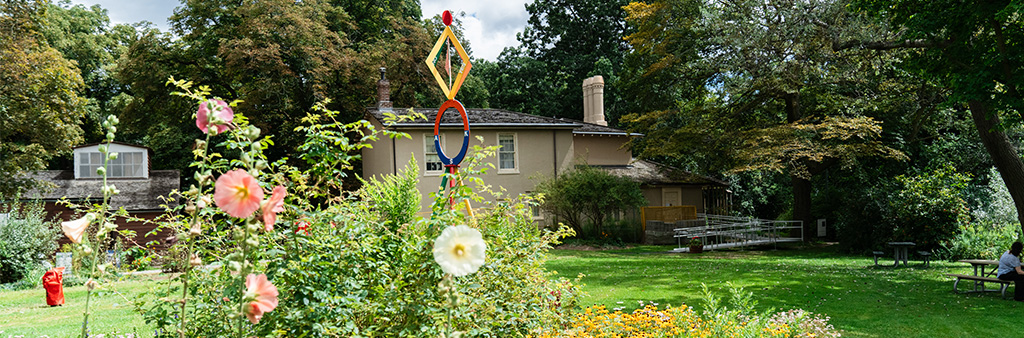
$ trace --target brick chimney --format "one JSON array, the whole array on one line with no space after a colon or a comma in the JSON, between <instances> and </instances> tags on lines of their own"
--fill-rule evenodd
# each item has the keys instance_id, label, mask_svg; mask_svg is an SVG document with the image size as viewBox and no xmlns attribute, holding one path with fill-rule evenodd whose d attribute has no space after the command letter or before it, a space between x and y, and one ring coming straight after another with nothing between
<instances>
[{"instance_id":1,"label":"brick chimney","mask_svg":"<svg viewBox=\"0 0 1024 338\"><path fill-rule=\"evenodd\" d=\"M380 79L377 83L378 104L377 105L378 110L385 111L391 111L393 106L390 100L390 83L385 77L386 68L384 67L379 68L380 72Z\"/></svg>"},{"instance_id":2,"label":"brick chimney","mask_svg":"<svg viewBox=\"0 0 1024 338\"><path fill-rule=\"evenodd\" d=\"M584 79L582 86L583 90L584 110L584 122L589 123L607 126L607 122L605 120L603 98L604 81L602 76L599 75Z\"/></svg>"}]
</instances>

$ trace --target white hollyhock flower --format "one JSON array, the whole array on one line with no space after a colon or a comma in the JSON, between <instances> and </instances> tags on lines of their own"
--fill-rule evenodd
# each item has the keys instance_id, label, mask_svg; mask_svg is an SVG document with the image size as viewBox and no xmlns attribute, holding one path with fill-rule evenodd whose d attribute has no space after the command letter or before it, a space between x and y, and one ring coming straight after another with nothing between
<instances>
[{"instance_id":1,"label":"white hollyhock flower","mask_svg":"<svg viewBox=\"0 0 1024 338\"><path fill-rule=\"evenodd\" d=\"M66 236L74 243L81 243L81 238L85 230L96 217L94 214L90 213L79 219L65 222L62 222L62 229Z\"/></svg>"},{"instance_id":2,"label":"white hollyhock flower","mask_svg":"<svg viewBox=\"0 0 1024 338\"><path fill-rule=\"evenodd\" d=\"M450 226L443 230L434 243L433 250L434 259L441 267L444 272L449 273L456 277L463 276L474 273L484 264L486 253L486 245L479 231L464 225Z\"/></svg>"}]
</instances>

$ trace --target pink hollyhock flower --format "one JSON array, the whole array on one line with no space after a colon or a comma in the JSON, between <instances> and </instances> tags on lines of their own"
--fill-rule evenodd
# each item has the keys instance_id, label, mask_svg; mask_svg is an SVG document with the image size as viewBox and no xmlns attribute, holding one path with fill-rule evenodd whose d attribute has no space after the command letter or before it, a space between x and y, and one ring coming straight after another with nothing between
<instances>
[{"instance_id":1,"label":"pink hollyhock flower","mask_svg":"<svg viewBox=\"0 0 1024 338\"><path fill-rule=\"evenodd\" d=\"M248 274L245 284L247 288L246 295L247 299L254 299L246 308L246 315L250 322L254 324L258 323L264 313L274 310L278 304L278 291L276 287L269 282L265 274Z\"/></svg>"},{"instance_id":2,"label":"pink hollyhock flower","mask_svg":"<svg viewBox=\"0 0 1024 338\"><path fill-rule=\"evenodd\" d=\"M238 168L220 176L215 183L214 201L219 208L233 217L242 218L246 218L252 215L256 210L260 208L260 203L264 196L262 189L254 178L246 172Z\"/></svg>"},{"instance_id":3,"label":"pink hollyhock flower","mask_svg":"<svg viewBox=\"0 0 1024 338\"><path fill-rule=\"evenodd\" d=\"M79 219L65 222L62 222L62 229L65 235L74 243L80 243L84 232L95 218L95 214L89 213Z\"/></svg>"},{"instance_id":4,"label":"pink hollyhock flower","mask_svg":"<svg viewBox=\"0 0 1024 338\"><path fill-rule=\"evenodd\" d=\"M273 231L273 226L276 222L277 213L284 211L284 206L283 199L287 194L285 186L280 186L275 187L270 198L262 205L262 213L266 231Z\"/></svg>"},{"instance_id":5,"label":"pink hollyhock flower","mask_svg":"<svg viewBox=\"0 0 1024 338\"><path fill-rule=\"evenodd\" d=\"M229 123L233 120L233 111L227 103L221 100L211 99L201 103L197 112L196 125L203 133L208 133L208 127L215 127L217 134L222 133L230 129ZM211 109L213 113L211 115Z\"/></svg>"}]
</instances>

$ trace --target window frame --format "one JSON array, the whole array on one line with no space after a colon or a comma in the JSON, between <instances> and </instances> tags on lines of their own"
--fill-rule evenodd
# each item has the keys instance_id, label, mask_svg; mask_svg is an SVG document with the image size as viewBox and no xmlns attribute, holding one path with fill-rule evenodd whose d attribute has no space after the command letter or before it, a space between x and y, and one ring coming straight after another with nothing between
<instances>
[{"instance_id":1,"label":"window frame","mask_svg":"<svg viewBox=\"0 0 1024 338\"><path fill-rule=\"evenodd\" d=\"M423 144L424 155L423 158L423 176L440 176L444 174L443 162L440 161L439 155L434 147L433 140L433 133L424 133ZM437 163L441 163L441 170L428 170L427 165L431 162L426 158L432 154L439 157ZM444 133L439 133L439 141L443 148L445 145L445 140ZM428 149L433 151L428 153Z\"/></svg>"},{"instance_id":2,"label":"window frame","mask_svg":"<svg viewBox=\"0 0 1024 338\"><path fill-rule=\"evenodd\" d=\"M105 166L107 170L107 178L112 179L143 179L147 178L146 171L146 154L142 151L128 151L124 152L118 152L118 158L107 162ZM103 177L96 174L96 170L100 167L104 167L103 153L96 151L82 151L77 153L75 164L77 173L76 179L100 179ZM125 175L125 168L137 167L137 173L134 175ZM128 156L131 156L134 160L137 156L138 162L130 163L124 163ZM120 172L120 175L115 175L115 165ZM98 158L99 163L92 163ZM88 160L85 164L82 160Z\"/></svg>"},{"instance_id":3,"label":"window frame","mask_svg":"<svg viewBox=\"0 0 1024 338\"><path fill-rule=\"evenodd\" d=\"M521 148L518 139L518 133L514 132L499 132L497 135L496 143L498 147L497 154L497 162L498 174L518 174L520 171L520 162L518 154L519 154L518 150ZM503 136L511 136L512 140L513 150L510 152L504 152L501 142ZM513 168L502 168L502 153L506 154L510 153L512 154Z\"/></svg>"}]
</instances>

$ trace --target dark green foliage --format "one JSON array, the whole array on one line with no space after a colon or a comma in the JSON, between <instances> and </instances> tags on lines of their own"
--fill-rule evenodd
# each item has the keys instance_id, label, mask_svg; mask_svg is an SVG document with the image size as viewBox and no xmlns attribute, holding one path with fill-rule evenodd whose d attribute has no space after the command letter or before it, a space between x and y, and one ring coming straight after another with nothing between
<instances>
[{"instance_id":1,"label":"dark green foliage","mask_svg":"<svg viewBox=\"0 0 1024 338\"><path fill-rule=\"evenodd\" d=\"M538 184L537 190L544 198L541 207L569 225L581 236L585 235L584 224L591 224L594 228L588 233L602 234L605 221L612 215L622 211L632 211L647 204L638 183L628 178L613 175L605 171L584 165Z\"/></svg>"},{"instance_id":2,"label":"dark green foliage","mask_svg":"<svg viewBox=\"0 0 1024 338\"><path fill-rule=\"evenodd\" d=\"M618 73L628 48L622 38L627 31L623 7L629 1L557 0L553 1L535 1L525 6L530 15L526 30L518 36L521 46L504 50L494 66L488 66L478 74L484 81L491 96L490 106L538 115L564 117L581 120L583 111L582 80L590 76L603 75L605 82L605 108L609 115L618 116L623 114L620 110L622 98L617 88Z\"/></svg>"},{"instance_id":3,"label":"dark green foliage","mask_svg":"<svg viewBox=\"0 0 1024 338\"><path fill-rule=\"evenodd\" d=\"M0 218L0 284L16 282L24 277L32 270L38 268L41 261L49 259L56 248L56 242L60 233L58 224L50 220L45 219L45 213L41 203L14 203L10 204L0 205L0 214L6 214L6 218Z\"/></svg>"}]
</instances>

